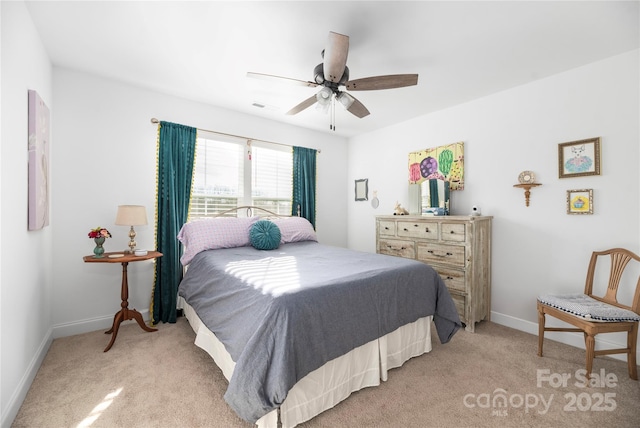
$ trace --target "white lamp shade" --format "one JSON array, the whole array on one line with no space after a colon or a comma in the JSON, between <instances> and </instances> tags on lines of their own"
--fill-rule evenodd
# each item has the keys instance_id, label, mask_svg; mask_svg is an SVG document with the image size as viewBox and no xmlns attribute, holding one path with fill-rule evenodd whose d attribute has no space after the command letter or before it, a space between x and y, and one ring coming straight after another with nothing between
<instances>
[{"instance_id":1,"label":"white lamp shade","mask_svg":"<svg viewBox=\"0 0 640 428\"><path fill-rule=\"evenodd\" d=\"M146 208L140 205L119 205L118 208L115 223L117 225L129 226L133 226L148 225L147 221Z\"/></svg>"},{"instance_id":2,"label":"white lamp shade","mask_svg":"<svg viewBox=\"0 0 640 428\"><path fill-rule=\"evenodd\" d=\"M356 99L349 94L344 92L342 92L337 95L337 99L344 107L344 108L348 110L354 102L355 100Z\"/></svg>"},{"instance_id":3,"label":"white lamp shade","mask_svg":"<svg viewBox=\"0 0 640 428\"><path fill-rule=\"evenodd\" d=\"M328 106L331 100L333 93L330 88L324 87L319 91L316 95L317 102L321 105L326 106L324 105Z\"/></svg>"}]
</instances>

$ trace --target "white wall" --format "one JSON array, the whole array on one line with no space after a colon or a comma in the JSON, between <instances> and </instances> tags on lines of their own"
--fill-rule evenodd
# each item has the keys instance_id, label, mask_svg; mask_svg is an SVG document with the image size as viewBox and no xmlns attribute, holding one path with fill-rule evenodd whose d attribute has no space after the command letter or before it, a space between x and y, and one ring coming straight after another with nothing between
<instances>
[{"instance_id":1,"label":"white wall","mask_svg":"<svg viewBox=\"0 0 640 428\"><path fill-rule=\"evenodd\" d=\"M55 124L56 152L54 177L58 191L52 205L55 216L53 266L54 285L52 322L55 337L108 327L120 305L120 265L83 263L82 256L92 254L93 242L86 236L90 229L99 226L108 228L114 236L105 243L105 251L118 251L126 248L128 227L114 225L117 206L121 204L141 204L147 207L150 226L136 227L138 248L154 249L154 222L156 190L156 150L157 126L150 123L151 117L204 129L288 144L321 149L318 159L317 231L320 242L346 247L346 139L257 118L153 92L78 72L54 68L54 89L56 108L52 119ZM129 263L129 307L138 309L147 317L153 283L153 262Z\"/></svg>"},{"instance_id":2,"label":"white wall","mask_svg":"<svg viewBox=\"0 0 640 428\"><path fill-rule=\"evenodd\" d=\"M114 235L105 245L107 251L126 249L128 228L114 225L117 206L121 204L144 204L147 208L150 226L136 228L138 247L154 248L156 142L157 126L150 123L152 117L205 129L322 150L318 157L317 213L316 224L319 241L327 244L347 246L346 203L347 139L287 125L168 96L78 72L52 67L23 2L0 2L1 20L1 115L0 178L2 211L0 221L1 340L0 344L1 384L1 427L10 425L53 338L111 327L114 313L120 309L121 266L117 264L87 264L82 261L82 256L92 254L93 242L87 235L90 229L99 226L107 227ZM50 159L51 207L50 226L40 231L27 232L27 89L36 89L50 109L52 127ZM129 264L129 307L139 309L147 319L153 280L153 266L150 261Z\"/></svg>"},{"instance_id":3,"label":"white wall","mask_svg":"<svg viewBox=\"0 0 640 428\"><path fill-rule=\"evenodd\" d=\"M22 2L0 2L1 20L1 76L0 191L2 207L0 221L0 291L1 295L0 324L1 361L0 416L2 426L9 424L15 415L50 343L51 323L52 258L52 226L37 231L27 231L28 169L28 126L27 122L28 102L28 89L36 90L51 111L53 106L51 75L51 65L25 6ZM55 141L51 138L52 158L55 157ZM51 188L51 197L55 197L55 189ZM50 217L51 222L55 224L55 216Z\"/></svg>"},{"instance_id":4,"label":"white wall","mask_svg":"<svg viewBox=\"0 0 640 428\"><path fill-rule=\"evenodd\" d=\"M473 205L479 206L483 214L493 216L492 320L537 334L536 296L541 293L578 291L582 289L591 251L619 246L640 253L640 191L638 165L640 165L639 54L637 50L462 105L415 119L383 130L351 139L349 145L348 188L354 179L369 178L370 189L377 190L381 205L376 211L368 203L354 201L350 193L348 207L348 248L375 252L374 215L392 214L396 199L408 207L408 152L460 141L465 142L465 190L452 192L452 214L468 215ZM601 136L603 173L599 176L558 179L558 143ZM593 188L594 215L566 215L566 190ZM530 206L525 208L524 191L513 187L521 170L532 170L542 186L532 189ZM583 346L581 336L553 336Z\"/></svg>"},{"instance_id":5,"label":"white wall","mask_svg":"<svg viewBox=\"0 0 640 428\"><path fill-rule=\"evenodd\" d=\"M9 426L53 337L109 327L119 305L120 265L84 264L81 257L91 253L93 246L86 233L98 225L109 228L115 236L106 243L107 251L125 248L127 228L114 225L116 206L125 203L145 204L152 221L155 201L156 127L148 122L152 117L202 128L323 150L318 159L318 235L321 242L375 252L374 215L391 213L396 199L407 206L407 154L412 151L458 141L465 141L466 189L453 195L453 213L466 214L472 205L480 205L485 214L494 215L493 320L535 333L535 295L548 291L564 291L582 284L589 251L619 244L638 252L640 239L639 210L640 189L638 52L636 51L380 131L347 140L175 98L69 70L52 68L23 2L0 2L1 35L0 174L0 334L0 417L2 426ZM36 89L52 113L51 159L51 225L41 231L27 232L27 89ZM603 144L602 177L557 179L557 143L601 135ZM152 263L130 264L130 306L147 313L152 282ZM565 190L580 188L594 188L595 210L594 216L569 216L565 214ZM512 187L520 170L533 169L543 186L534 190L530 207L525 209L522 191ZM375 211L368 202L353 202L353 179L369 178L369 191L377 190L382 205ZM153 227L137 227L139 247L153 247Z\"/></svg>"}]
</instances>

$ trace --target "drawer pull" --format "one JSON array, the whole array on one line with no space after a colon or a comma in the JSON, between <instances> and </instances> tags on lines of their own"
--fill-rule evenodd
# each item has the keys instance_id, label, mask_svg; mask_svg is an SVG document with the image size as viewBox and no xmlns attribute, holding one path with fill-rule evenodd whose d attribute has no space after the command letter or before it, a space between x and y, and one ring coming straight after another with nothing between
<instances>
[{"instance_id":1,"label":"drawer pull","mask_svg":"<svg viewBox=\"0 0 640 428\"><path fill-rule=\"evenodd\" d=\"M384 227L385 230L389 230L389 227Z\"/></svg>"},{"instance_id":2,"label":"drawer pull","mask_svg":"<svg viewBox=\"0 0 640 428\"><path fill-rule=\"evenodd\" d=\"M452 229L450 232L450 234L454 234L455 233Z\"/></svg>"},{"instance_id":3,"label":"drawer pull","mask_svg":"<svg viewBox=\"0 0 640 428\"><path fill-rule=\"evenodd\" d=\"M444 279L447 280L453 280L454 278L450 276L448 276Z\"/></svg>"},{"instance_id":4,"label":"drawer pull","mask_svg":"<svg viewBox=\"0 0 640 428\"><path fill-rule=\"evenodd\" d=\"M425 230L426 233L429 233L430 231L428 227L426 227ZM404 228L402 229L406 232L410 231L407 228ZM414 223L414 227L418 227L421 225L415 224Z\"/></svg>"},{"instance_id":5,"label":"drawer pull","mask_svg":"<svg viewBox=\"0 0 640 428\"><path fill-rule=\"evenodd\" d=\"M442 254L437 254L432 250L428 250L427 252L435 256L442 257L452 256L453 254L449 252L445 253L444 255Z\"/></svg>"},{"instance_id":6,"label":"drawer pull","mask_svg":"<svg viewBox=\"0 0 640 428\"><path fill-rule=\"evenodd\" d=\"M387 245L388 250L389 249L396 250L405 250L408 248L403 246L398 249L399 248L394 248L393 246L389 245Z\"/></svg>"}]
</instances>

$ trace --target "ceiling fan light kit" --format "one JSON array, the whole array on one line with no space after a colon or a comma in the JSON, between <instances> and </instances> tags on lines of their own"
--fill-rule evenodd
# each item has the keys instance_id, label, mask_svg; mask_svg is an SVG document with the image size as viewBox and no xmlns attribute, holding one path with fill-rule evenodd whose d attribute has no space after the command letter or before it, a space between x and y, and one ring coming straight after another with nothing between
<instances>
[{"instance_id":1,"label":"ceiling fan light kit","mask_svg":"<svg viewBox=\"0 0 640 428\"><path fill-rule=\"evenodd\" d=\"M342 92L337 95L336 94L336 99L342 104L345 109L349 110L349 109L353 104L355 100L351 95L345 92Z\"/></svg>"},{"instance_id":2,"label":"ceiling fan light kit","mask_svg":"<svg viewBox=\"0 0 640 428\"><path fill-rule=\"evenodd\" d=\"M328 105L330 102L333 95L333 92L329 89L330 88L324 87L316 94L317 102L320 104L324 105Z\"/></svg>"},{"instance_id":3,"label":"ceiling fan light kit","mask_svg":"<svg viewBox=\"0 0 640 428\"><path fill-rule=\"evenodd\" d=\"M330 32L325 49L321 53L323 61L314 68L314 81L306 81L252 72L246 73L250 77L271 80L277 80L304 86L312 87L323 86L317 94L306 99L288 111L286 115L294 115L317 103L317 109L322 110L326 113L330 106L332 111L330 129L335 130L335 113L334 106L336 100L348 111L357 117L362 118L370 114L367 108L353 96L339 88L344 87L348 90L354 91L390 89L417 85L418 74L402 74L375 76L349 81L349 70L346 64L349 46L349 37L335 32Z\"/></svg>"}]
</instances>

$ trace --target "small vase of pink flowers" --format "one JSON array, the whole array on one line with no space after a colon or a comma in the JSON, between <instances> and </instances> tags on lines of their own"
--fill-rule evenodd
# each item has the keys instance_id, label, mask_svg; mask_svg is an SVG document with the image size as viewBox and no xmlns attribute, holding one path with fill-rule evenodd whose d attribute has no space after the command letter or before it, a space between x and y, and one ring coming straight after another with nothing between
<instances>
[{"instance_id":1,"label":"small vase of pink flowers","mask_svg":"<svg viewBox=\"0 0 640 428\"><path fill-rule=\"evenodd\" d=\"M91 229L88 234L89 238L93 238L96 245L93 251L94 253L94 258L102 258L105 250L104 251L103 245L106 239L112 236L110 232L106 228L100 227L96 227L98 228Z\"/></svg>"}]
</instances>

